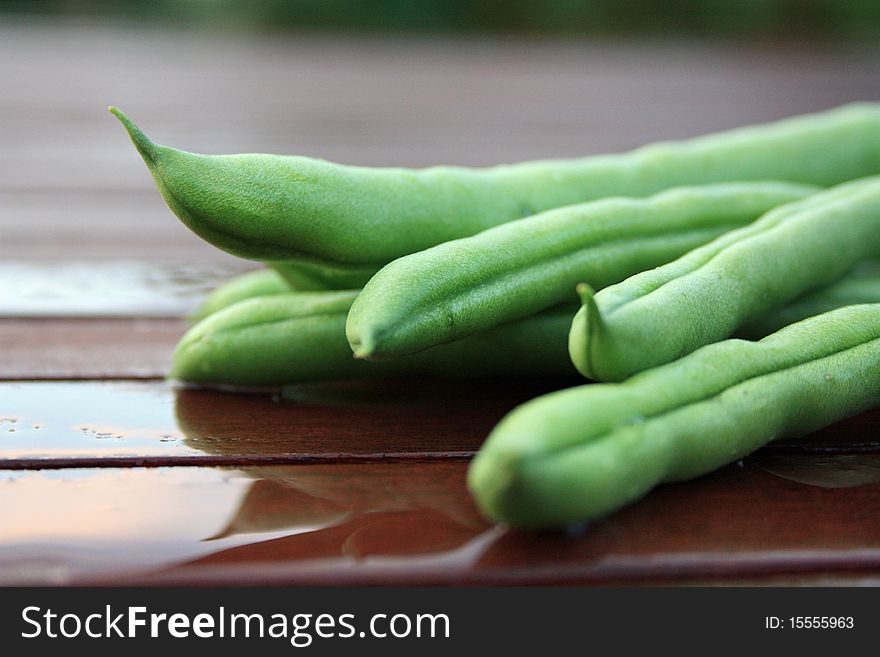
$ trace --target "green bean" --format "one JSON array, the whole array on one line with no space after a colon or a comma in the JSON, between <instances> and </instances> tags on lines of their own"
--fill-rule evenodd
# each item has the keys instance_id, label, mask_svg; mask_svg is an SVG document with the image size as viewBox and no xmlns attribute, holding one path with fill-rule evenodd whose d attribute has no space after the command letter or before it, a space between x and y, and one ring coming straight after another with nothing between
<instances>
[{"instance_id":1,"label":"green bean","mask_svg":"<svg viewBox=\"0 0 880 657\"><path fill-rule=\"evenodd\" d=\"M350 343L357 357L379 359L406 354L451 341L536 312L574 297L575 285L585 279L598 288L620 281L631 275L666 262L737 227L752 221L771 208L816 193L817 187L775 182L742 182L675 188L645 199L611 198L556 209L486 230L474 236L448 242L394 261L375 274L351 308L346 329Z\"/></svg>"},{"instance_id":2,"label":"green bean","mask_svg":"<svg viewBox=\"0 0 880 657\"><path fill-rule=\"evenodd\" d=\"M353 359L344 332L346 315L358 291L336 292L294 292L244 300L209 316L186 333L176 349L171 377L194 383L253 387L272 386L339 379L415 374L455 378L477 378L510 376L577 375L567 355L565 336L571 321L571 308L549 311L421 354L385 363L369 363Z\"/></svg>"},{"instance_id":3,"label":"green bean","mask_svg":"<svg viewBox=\"0 0 880 657\"><path fill-rule=\"evenodd\" d=\"M311 258L300 258L281 261L271 261L267 263L280 274L294 289L302 291L342 290L362 288L378 269L377 267L335 264L324 262L319 259Z\"/></svg>"},{"instance_id":4,"label":"green bean","mask_svg":"<svg viewBox=\"0 0 880 657\"><path fill-rule=\"evenodd\" d=\"M600 517L638 499L659 483L690 479L744 457L773 439L805 434L880 403L880 304L851 306L802 321L757 342L733 339L709 345L675 362L642 373L622 383L578 386L540 397L515 409L496 426L469 469L469 485L480 507L490 518L523 527L560 527Z\"/></svg>"},{"instance_id":5,"label":"green bean","mask_svg":"<svg viewBox=\"0 0 880 657\"><path fill-rule=\"evenodd\" d=\"M880 254L880 176L839 186L771 211L751 225L726 234L668 264L633 276L594 295L587 287L581 288L584 304L572 323L569 346L573 363L587 378L617 382L635 373L676 359L701 346L728 337L745 323L808 292L834 282L860 262Z\"/></svg>"},{"instance_id":6,"label":"green bean","mask_svg":"<svg viewBox=\"0 0 880 657\"><path fill-rule=\"evenodd\" d=\"M776 308L747 324L736 332L736 336L747 339L760 339L788 325L816 315L850 305L870 303L880 303L880 261L870 261L862 265L842 279L827 287L808 294L783 307Z\"/></svg>"},{"instance_id":7,"label":"green bean","mask_svg":"<svg viewBox=\"0 0 880 657\"><path fill-rule=\"evenodd\" d=\"M880 105L856 104L825 112L678 142L658 143L626 154L531 162L481 169L442 166L419 170L346 166L310 158L252 154L211 156L194 154L155 144L117 108L110 109L124 124L169 206L190 229L213 244L238 256L265 261L313 257L332 262L380 267L393 259L515 219L552 208L610 196L646 196L674 186L716 182L773 179L826 186L862 176L880 173Z\"/></svg>"},{"instance_id":8,"label":"green bean","mask_svg":"<svg viewBox=\"0 0 880 657\"><path fill-rule=\"evenodd\" d=\"M271 269L259 269L239 275L233 278L214 289L204 300L197 310L192 315L192 319L201 319L242 300L250 298L290 292L291 287L278 272Z\"/></svg>"},{"instance_id":9,"label":"green bean","mask_svg":"<svg viewBox=\"0 0 880 657\"><path fill-rule=\"evenodd\" d=\"M360 289L376 271L370 268L344 267L332 267L305 259L284 261L268 262L269 268L245 273L230 280L213 290L193 314L191 319L200 319L234 303L252 297L295 291L318 291Z\"/></svg>"}]
</instances>

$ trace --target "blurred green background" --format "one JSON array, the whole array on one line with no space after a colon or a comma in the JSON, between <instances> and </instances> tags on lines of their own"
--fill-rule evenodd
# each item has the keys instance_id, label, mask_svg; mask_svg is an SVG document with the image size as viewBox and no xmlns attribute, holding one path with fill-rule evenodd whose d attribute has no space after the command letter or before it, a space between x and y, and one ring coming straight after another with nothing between
<instances>
[{"instance_id":1,"label":"blurred green background","mask_svg":"<svg viewBox=\"0 0 880 657\"><path fill-rule=\"evenodd\" d=\"M880 0L147 0L140 2L125 0L0 0L0 14L24 16L50 16L85 19L115 19L121 22L154 22L194 27L265 31L285 30L372 31L411 33L488 34L591 36L631 36L674 35L781 40L852 40L873 39L880 35Z\"/></svg>"}]
</instances>

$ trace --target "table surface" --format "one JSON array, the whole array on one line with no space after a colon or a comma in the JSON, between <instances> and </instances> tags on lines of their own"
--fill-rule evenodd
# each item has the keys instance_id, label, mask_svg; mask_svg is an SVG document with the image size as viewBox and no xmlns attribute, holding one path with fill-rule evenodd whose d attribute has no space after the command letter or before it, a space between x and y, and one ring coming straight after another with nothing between
<instances>
[{"instance_id":1,"label":"table surface","mask_svg":"<svg viewBox=\"0 0 880 657\"><path fill-rule=\"evenodd\" d=\"M384 40L303 36L248 38L218 35L9 23L0 29L0 344L0 584L161 583L501 583L873 583L880 572L880 413L869 413L829 428L807 439L767 447L741 462L691 482L665 486L606 520L569 533L530 534L491 526L477 514L464 486L467 461L496 421L519 402L576 381L441 382L393 380L303 387L291 395L241 395L175 387L163 379L187 312L217 282L254 266L217 251L190 234L168 211L107 105L121 105L158 141L201 152L281 151L368 165L482 164L609 151L880 97L880 49L830 51L735 44Z\"/></svg>"}]
</instances>

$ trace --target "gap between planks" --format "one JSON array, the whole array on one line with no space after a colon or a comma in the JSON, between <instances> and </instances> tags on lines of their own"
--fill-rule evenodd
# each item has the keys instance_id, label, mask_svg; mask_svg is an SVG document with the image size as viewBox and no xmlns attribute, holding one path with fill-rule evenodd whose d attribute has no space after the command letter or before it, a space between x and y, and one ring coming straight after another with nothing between
<instances>
[{"instance_id":1,"label":"gap between planks","mask_svg":"<svg viewBox=\"0 0 880 657\"><path fill-rule=\"evenodd\" d=\"M274 455L198 456L92 457L28 458L0 460L0 470L47 470L70 469L112 468L206 467L228 467L282 465L366 464L427 462L438 461L467 461L475 455L475 451L439 451L435 452L352 453L329 453Z\"/></svg>"}]
</instances>

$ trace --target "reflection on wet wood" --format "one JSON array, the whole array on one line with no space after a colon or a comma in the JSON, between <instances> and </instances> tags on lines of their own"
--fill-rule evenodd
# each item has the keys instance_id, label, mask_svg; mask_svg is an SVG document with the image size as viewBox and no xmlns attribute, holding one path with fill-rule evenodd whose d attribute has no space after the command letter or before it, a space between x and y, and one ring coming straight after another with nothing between
<instances>
[{"instance_id":1,"label":"reflection on wet wood","mask_svg":"<svg viewBox=\"0 0 880 657\"><path fill-rule=\"evenodd\" d=\"M880 454L843 454L839 453L823 454L775 454L768 450L749 459L751 463L775 475L801 483L828 488L846 488L871 484L880 484Z\"/></svg>"},{"instance_id":2,"label":"reflection on wet wood","mask_svg":"<svg viewBox=\"0 0 880 657\"><path fill-rule=\"evenodd\" d=\"M462 458L474 453L496 422L517 404L572 381L528 380L517 382L469 382L378 380L301 387L281 394L239 394L176 388L164 382L0 382L0 467L42 468L196 464L228 465L375 459Z\"/></svg>"},{"instance_id":3,"label":"reflection on wet wood","mask_svg":"<svg viewBox=\"0 0 880 657\"><path fill-rule=\"evenodd\" d=\"M763 577L822 575L842 577L880 570L880 483L835 489L803 484L773 475L751 460L691 482L662 486L641 501L576 533L528 533L492 527L480 517L466 491L464 463L246 468L232 471L208 468L153 470L69 470L55 474L0 472L0 583L48 582L233 583L618 584L622 583L759 580Z\"/></svg>"},{"instance_id":4,"label":"reflection on wet wood","mask_svg":"<svg viewBox=\"0 0 880 657\"><path fill-rule=\"evenodd\" d=\"M579 382L570 380L472 381L411 380L401 379L328 383L263 393L243 394L175 387L165 382L0 382L0 468L23 469L86 467L144 467L209 465L222 466L388 462L470 458L500 418L521 402L549 391ZM807 469L838 473L843 461L826 458L836 455L850 456L846 468L860 470L860 477L871 476L880 451L876 430L880 410L845 420L804 438L773 443L759 452L765 460L780 456L789 465L798 455Z\"/></svg>"},{"instance_id":5,"label":"reflection on wet wood","mask_svg":"<svg viewBox=\"0 0 880 657\"><path fill-rule=\"evenodd\" d=\"M293 391L286 391L284 402L269 396L228 395L198 390L179 390L176 402L177 418L190 446L210 454L258 454L292 452L315 453L360 453L464 451L477 450L495 423L515 406L537 395L577 382L568 380L479 381L378 380L301 387Z\"/></svg>"},{"instance_id":6,"label":"reflection on wet wood","mask_svg":"<svg viewBox=\"0 0 880 657\"><path fill-rule=\"evenodd\" d=\"M198 450L188 448L175 420L173 393L167 384L159 382L0 382L0 460L29 459L72 459L93 456L142 456L199 454Z\"/></svg>"},{"instance_id":7,"label":"reflection on wet wood","mask_svg":"<svg viewBox=\"0 0 880 657\"><path fill-rule=\"evenodd\" d=\"M210 263L122 260L89 261L85 260L63 260L56 262L5 259L0 262L0 317L62 317L67 318L90 317L149 317L176 318L190 314L207 294L219 284L244 270L244 266L233 266Z\"/></svg>"},{"instance_id":8,"label":"reflection on wet wood","mask_svg":"<svg viewBox=\"0 0 880 657\"><path fill-rule=\"evenodd\" d=\"M235 535L271 531L290 526L292 518L309 526L324 526L336 524L349 515L350 510L336 501L312 495L272 479L258 479L251 485L227 524L215 534L204 540L214 541Z\"/></svg>"},{"instance_id":9,"label":"reflection on wet wood","mask_svg":"<svg viewBox=\"0 0 880 657\"><path fill-rule=\"evenodd\" d=\"M696 481L660 487L644 500L573 535L554 533L500 532L481 525L478 516L467 513L451 516L436 509L419 513L382 512L350 517L346 522L304 534L243 545L207 555L160 576L171 581L178 576L198 581L200 568L211 567L204 575L212 578L221 565L250 563L246 577L254 576L259 567L270 566L267 577L298 582L338 582L341 563L355 557L359 571L346 573L346 579L360 582L409 581L428 583L502 583L506 584L683 582L694 578L759 577L768 575L868 571L880 569L880 528L874 520L880 509L880 485L870 485L846 491L794 484L748 464L744 467L733 466ZM858 514L847 511L855 499L862 506ZM480 545L477 554L466 546ZM392 557L410 557L409 563Z\"/></svg>"}]
</instances>

